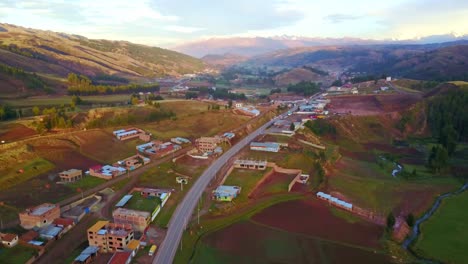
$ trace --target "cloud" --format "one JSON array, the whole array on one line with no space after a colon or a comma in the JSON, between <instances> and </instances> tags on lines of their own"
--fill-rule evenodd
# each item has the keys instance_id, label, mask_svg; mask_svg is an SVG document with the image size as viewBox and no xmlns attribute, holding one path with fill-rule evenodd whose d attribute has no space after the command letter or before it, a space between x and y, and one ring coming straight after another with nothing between
<instances>
[{"instance_id":1,"label":"cloud","mask_svg":"<svg viewBox=\"0 0 468 264\"><path fill-rule=\"evenodd\" d=\"M191 27L174 25L164 26L164 30L180 33L192 33L201 31L205 30L205 28L195 27Z\"/></svg>"},{"instance_id":2,"label":"cloud","mask_svg":"<svg viewBox=\"0 0 468 264\"><path fill-rule=\"evenodd\" d=\"M335 24L344 22L352 20L355 20L363 18L364 17L359 15L341 14L330 14L332 15L325 16L323 19L328 22L331 23Z\"/></svg>"}]
</instances>

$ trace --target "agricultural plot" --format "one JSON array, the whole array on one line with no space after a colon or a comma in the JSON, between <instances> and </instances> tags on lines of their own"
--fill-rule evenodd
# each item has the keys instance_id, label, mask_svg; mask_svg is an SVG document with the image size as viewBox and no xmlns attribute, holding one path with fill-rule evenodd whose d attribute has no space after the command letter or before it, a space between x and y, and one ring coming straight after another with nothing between
<instances>
[{"instance_id":1,"label":"agricultural plot","mask_svg":"<svg viewBox=\"0 0 468 264\"><path fill-rule=\"evenodd\" d=\"M468 203L468 191L456 196L445 199L437 212L426 222L421 226L421 235L414 247L416 251L426 257L448 263L466 263L468 243L467 239L468 235L468 224L466 220L468 216L468 211L465 210Z\"/></svg>"},{"instance_id":2,"label":"agricultural plot","mask_svg":"<svg viewBox=\"0 0 468 264\"><path fill-rule=\"evenodd\" d=\"M51 170L55 166L50 162L42 158L36 158L24 163L19 164L2 173L2 176L0 176L0 190L5 190L10 188L15 185L26 181L40 174Z\"/></svg>"},{"instance_id":3,"label":"agricultural plot","mask_svg":"<svg viewBox=\"0 0 468 264\"><path fill-rule=\"evenodd\" d=\"M38 134L35 130L28 127L22 124L14 123L13 123L6 125L2 125L0 128L0 141L10 142Z\"/></svg>"},{"instance_id":4,"label":"agricultural plot","mask_svg":"<svg viewBox=\"0 0 468 264\"><path fill-rule=\"evenodd\" d=\"M2 264L22 264L27 262L30 258L36 254L37 254L37 250L32 248L21 245L18 245L12 248L0 248L0 259Z\"/></svg>"},{"instance_id":5,"label":"agricultural plot","mask_svg":"<svg viewBox=\"0 0 468 264\"><path fill-rule=\"evenodd\" d=\"M248 220L241 221L203 236L198 243L192 261L196 263L241 263L254 261L258 263L344 263L351 260L361 263L391 263L389 257L380 252L379 238L383 232L383 228L371 224L360 222L352 224L332 214L327 206L317 201L291 201L278 204L265 209Z\"/></svg>"}]
</instances>

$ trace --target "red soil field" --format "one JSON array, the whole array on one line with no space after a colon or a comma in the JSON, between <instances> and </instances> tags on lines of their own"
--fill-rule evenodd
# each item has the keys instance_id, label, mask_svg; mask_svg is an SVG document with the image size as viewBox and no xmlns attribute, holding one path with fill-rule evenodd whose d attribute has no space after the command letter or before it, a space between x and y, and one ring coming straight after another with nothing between
<instances>
[{"instance_id":1,"label":"red soil field","mask_svg":"<svg viewBox=\"0 0 468 264\"><path fill-rule=\"evenodd\" d=\"M368 162L374 162L376 161L375 157L372 153L368 152L355 152L347 150L343 148L340 148L339 151L342 156L345 156L355 160L360 160Z\"/></svg>"},{"instance_id":2,"label":"red soil field","mask_svg":"<svg viewBox=\"0 0 468 264\"><path fill-rule=\"evenodd\" d=\"M274 171L265 181L264 181L253 190L249 196L251 198L255 198L255 199L263 197L273 193L271 192L277 192L275 186L276 185L283 185L285 189L279 192L288 192L288 187L289 183L293 180L296 175L292 174L287 174Z\"/></svg>"},{"instance_id":3,"label":"red soil field","mask_svg":"<svg viewBox=\"0 0 468 264\"><path fill-rule=\"evenodd\" d=\"M19 124L16 124L9 126L9 130L7 132L0 134L0 141L3 140L7 142L13 141L25 138L31 136L35 135L38 133L36 131L23 125Z\"/></svg>"},{"instance_id":4,"label":"red soil field","mask_svg":"<svg viewBox=\"0 0 468 264\"><path fill-rule=\"evenodd\" d=\"M329 240L333 240L356 245L373 248L380 248L379 239L383 232L383 227L373 224L365 222L350 223L341 218L334 216L325 202L313 199L314 200L302 200L286 202L275 205L266 209L252 217L254 221L290 232L301 233Z\"/></svg>"},{"instance_id":5,"label":"red soil field","mask_svg":"<svg viewBox=\"0 0 468 264\"><path fill-rule=\"evenodd\" d=\"M216 250L216 253L225 258L217 259L210 252L208 255L195 257L194 263L215 263L222 260L225 263L337 263L390 263L389 258L385 255L349 246L326 241L319 240L285 232L247 221L236 223L202 238L201 242Z\"/></svg>"},{"instance_id":6,"label":"red soil field","mask_svg":"<svg viewBox=\"0 0 468 264\"><path fill-rule=\"evenodd\" d=\"M336 96L331 98L331 103L327 106L329 111L341 113L350 113L354 115L373 115L397 111L400 111L407 108L416 102L417 102L418 98L414 96L402 94L396 94L392 95L374 95L352 96Z\"/></svg>"},{"instance_id":7,"label":"red soil field","mask_svg":"<svg viewBox=\"0 0 468 264\"><path fill-rule=\"evenodd\" d=\"M72 168L86 170L92 166L100 163L96 161L83 155L77 151L69 147L53 146L40 145L34 147L35 152L36 151L43 157L56 165L54 171L58 171L70 169Z\"/></svg>"}]
</instances>

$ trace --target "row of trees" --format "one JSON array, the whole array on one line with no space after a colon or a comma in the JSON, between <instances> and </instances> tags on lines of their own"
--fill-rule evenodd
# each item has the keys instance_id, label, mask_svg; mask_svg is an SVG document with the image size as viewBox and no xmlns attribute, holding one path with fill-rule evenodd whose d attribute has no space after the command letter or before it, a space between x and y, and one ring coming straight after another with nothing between
<instances>
[{"instance_id":1,"label":"row of trees","mask_svg":"<svg viewBox=\"0 0 468 264\"><path fill-rule=\"evenodd\" d=\"M74 95L87 95L102 94L125 93L144 92L155 91L159 91L159 84L155 83L149 84L142 84L144 85L137 84L119 85L115 86L109 85L94 85L91 80L87 77L82 75L78 75L74 73L70 73L68 76L68 93Z\"/></svg>"},{"instance_id":2,"label":"row of trees","mask_svg":"<svg viewBox=\"0 0 468 264\"><path fill-rule=\"evenodd\" d=\"M7 105L0 105L0 119L1 121L13 118L17 116L17 114L16 112L11 106Z\"/></svg>"},{"instance_id":3,"label":"row of trees","mask_svg":"<svg viewBox=\"0 0 468 264\"><path fill-rule=\"evenodd\" d=\"M16 79L23 81L23 82L28 89L39 90L43 90L47 92L47 93L51 93L53 92L41 78L34 73L28 73L23 70L23 69L15 67L12 67L4 64L0 64L0 72L1 72Z\"/></svg>"},{"instance_id":4,"label":"row of trees","mask_svg":"<svg viewBox=\"0 0 468 264\"><path fill-rule=\"evenodd\" d=\"M55 108L57 107L45 108L42 111L43 118L37 124L36 130L40 133L47 131L49 131L54 128L69 128L73 127L72 121L66 112L66 108L62 106L62 107ZM35 115L39 108L33 108L33 111Z\"/></svg>"},{"instance_id":5,"label":"row of trees","mask_svg":"<svg viewBox=\"0 0 468 264\"><path fill-rule=\"evenodd\" d=\"M320 85L316 83L312 82L307 82L303 81L298 83L297 84L289 85L287 89L288 92L293 92L297 94L300 94L305 96L309 96L314 94L320 92Z\"/></svg>"}]
</instances>

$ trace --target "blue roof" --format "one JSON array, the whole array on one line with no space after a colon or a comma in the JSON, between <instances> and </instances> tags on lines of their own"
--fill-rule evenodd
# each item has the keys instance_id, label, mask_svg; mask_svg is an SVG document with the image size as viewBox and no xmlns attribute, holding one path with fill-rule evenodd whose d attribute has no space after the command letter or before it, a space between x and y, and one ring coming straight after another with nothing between
<instances>
[{"instance_id":1,"label":"blue roof","mask_svg":"<svg viewBox=\"0 0 468 264\"><path fill-rule=\"evenodd\" d=\"M97 253L99 249L99 247L95 246L88 246L87 248L82 251L80 255L75 258L75 261L84 262L92 255Z\"/></svg>"},{"instance_id":2,"label":"blue roof","mask_svg":"<svg viewBox=\"0 0 468 264\"><path fill-rule=\"evenodd\" d=\"M113 131L113 134L116 135L124 132L127 130L122 129L120 130Z\"/></svg>"},{"instance_id":3,"label":"blue roof","mask_svg":"<svg viewBox=\"0 0 468 264\"><path fill-rule=\"evenodd\" d=\"M47 238L52 238L58 235L63 229L63 228L51 225L44 227L39 230L40 237L41 236L43 236Z\"/></svg>"},{"instance_id":4,"label":"blue roof","mask_svg":"<svg viewBox=\"0 0 468 264\"><path fill-rule=\"evenodd\" d=\"M250 146L253 147L258 147L275 148L279 148L279 144L274 142L251 142Z\"/></svg>"},{"instance_id":5,"label":"blue roof","mask_svg":"<svg viewBox=\"0 0 468 264\"><path fill-rule=\"evenodd\" d=\"M130 135L138 133L140 131L134 130L130 130L128 131L127 131L115 133L116 136L119 137Z\"/></svg>"},{"instance_id":6,"label":"blue roof","mask_svg":"<svg viewBox=\"0 0 468 264\"><path fill-rule=\"evenodd\" d=\"M125 205L132 197L134 195L125 195L116 205L116 207L121 207Z\"/></svg>"},{"instance_id":7,"label":"blue roof","mask_svg":"<svg viewBox=\"0 0 468 264\"><path fill-rule=\"evenodd\" d=\"M213 192L218 195L235 196L236 196L240 189L238 186L231 186L221 185L217 187Z\"/></svg>"}]
</instances>

